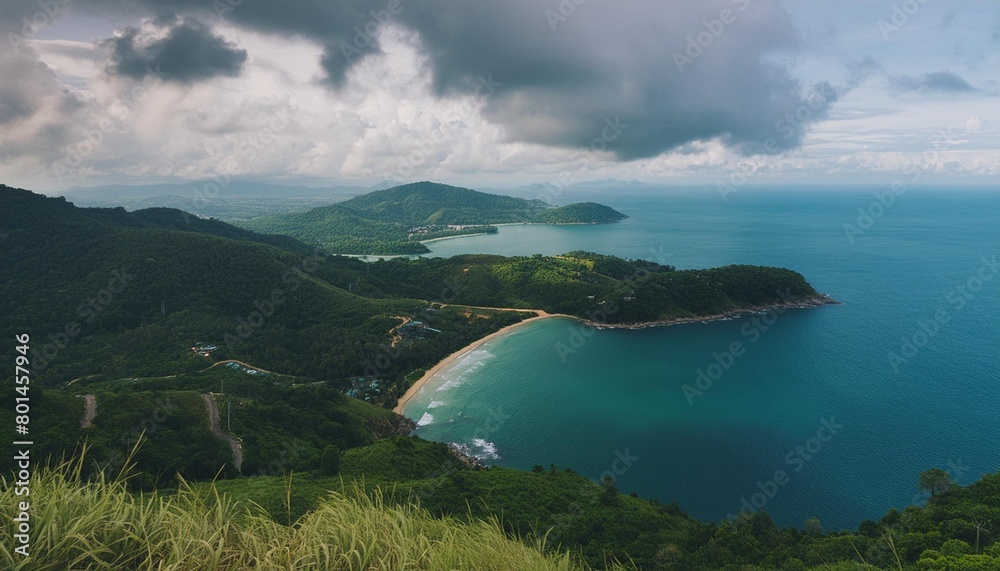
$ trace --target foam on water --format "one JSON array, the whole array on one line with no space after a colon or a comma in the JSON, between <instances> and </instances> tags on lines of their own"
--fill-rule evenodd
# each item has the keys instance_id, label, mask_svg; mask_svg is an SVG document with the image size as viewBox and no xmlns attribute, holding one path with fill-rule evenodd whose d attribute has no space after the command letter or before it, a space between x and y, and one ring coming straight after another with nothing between
<instances>
[{"instance_id":1,"label":"foam on water","mask_svg":"<svg viewBox=\"0 0 1000 571\"><path fill-rule=\"evenodd\" d=\"M439 374L446 380L436 391L447 391L461 386L467 379L469 375L483 368L488 360L492 359L496 356L487 350L481 349L475 349L462 356L450 367L445 371Z\"/></svg>"},{"instance_id":2,"label":"foam on water","mask_svg":"<svg viewBox=\"0 0 1000 571\"><path fill-rule=\"evenodd\" d=\"M479 450L474 455L481 460L496 460L500 458L497 449L496 444L481 438L474 438L472 441L473 446Z\"/></svg>"},{"instance_id":3,"label":"foam on water","mask_svg":"<svg viewBox=\"0 0 1000 571\"><path fill-rule=\"evenodd\" d=\"M451 442L455 447L465 455L478 460L482 462L486 462L500 459L497 449L496 444L480 438L473 438L470 444L466 444L455 442Z\"/></svg>"}]
</instances>

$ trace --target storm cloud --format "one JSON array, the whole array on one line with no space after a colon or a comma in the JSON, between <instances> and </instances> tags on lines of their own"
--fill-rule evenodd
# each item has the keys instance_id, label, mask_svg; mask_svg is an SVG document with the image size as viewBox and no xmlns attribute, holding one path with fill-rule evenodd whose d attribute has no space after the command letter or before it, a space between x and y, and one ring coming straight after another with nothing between
<instances>
[{"instance_id":1,"label":"storm cloud","mask_svg":"<svg viewBox=\"0 0 1000 571\"><path fill-rule=\"evenodd\" d=\"M86 0L87 5L99 10L144 10L146 15L180 14L207 22L223 21L263 33L306 38L325 48L319 64L331 89L342 88L355 65L380 51L379 36L387 25L413 32L437 96L474 93L482 97L486 119L505 128L509 140L612 152L620 159L648 158L693 142L717 139L746 153L776 152L798 146L812 123L821 119L844 90L825 84L803 86L777 58L795 52L800 38L788 14L778 0L711 0L694 3L635 0L627 5L605 2L512 0L503 3L450 0L388 0L384 2L301 0L278 3L177 0L125 3L114 0ZM139 75L156 62L176 80L193 80L200 77L237 72L246 55L186 18L166 39L143 48L134 45L134 31L112 40L116 52L115 67L119 73ZM618 126L613 141L606 136L609 122Z\"/></svg>"},{"instance_id":2,"label":"storm cloud","mask_svg":"<svg viewBox=\"0 0 1000 571\"><path fill-rule=\"evenodd\" d=\"M179 83L188 83L220 76L238 76L247 60L247 53L213 32L209 27L189 17L177 19L159 26L149 23L146 28L128 27L115 37L101 43L109 52L108 72L135 79L141 79L154 74Z\"/></svg>"}]
</instances>

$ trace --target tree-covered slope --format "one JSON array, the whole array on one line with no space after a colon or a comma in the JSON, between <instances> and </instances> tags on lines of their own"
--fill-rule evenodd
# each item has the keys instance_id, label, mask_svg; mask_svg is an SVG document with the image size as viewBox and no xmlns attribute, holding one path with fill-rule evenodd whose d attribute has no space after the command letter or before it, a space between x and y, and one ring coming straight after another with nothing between
<instances>
[{"instance_id":1,"label":"tree-covered slope","mask_svg":"<svg viewBox=\"0 0 1000 571\"><path fill-rule=\"evenodd\" d=\"M800 274L787 269L740 265L704 270L675 271L672 267L641 260L633 261L584 252L573 252L562 256L507 257L488 255L464 255L443 259L416 260L396 259L372 264L370 274L381 281L382 288L402 296L415 297L452 304L539 309L554 313L567 313L599 324L617 325L638 324L677 319L704 317L775 305L819 304L831 301L817 293ZM441 283L450 285L442 290Z\"/></svg>"},{"instance_id":2,"label":"tree-covered slope","mask_svg":"<svg viewBox=\"0 0 1000 571\"><path fill-rule=\"evenodd\" d=\"M32 452L37 461L67 457L80 451L81 442L88 442L86 473L91 473L99 466L116 474L139 443L132 460L142 475L132 483L145 489L173 485L177 473L190 480L229 478L239 475L271 475L317 468L323 451L332 445L342 452L372 443L377 439L410 431L412 423L384 408L345 396L326 383L274 374L261 374L244 367L221 365L202 372L154 378L125 378L106 381L88 378L60 387L31 386L31 430L35 443ZM237 470L233 453L223 438L211 434L206 397L214 398L222 430L240 440L242 463ZM7 426L14 425L14 406L0 408L0 420ZM0 458L0 474L16 469L11 454ZM16 396L12 383L1 390L6 403ZM86 399L93 403L92 417L87 417Z\"/></svg>"},{"instance_id":3,"label":"tree-covered slope","mask_svg":"<svg viewBox=\"0 0 1000 571\"><path fill-rule=\"evenodd\" d=\"M18 333L30 333L36 381L49 384L95 374L106 378L159 376L203 369L216 359L235 358L281 373L339 380L364 373L371 363L385 354L391 341L390 330L400 324L399 315L415 315L426 303L385 294L362 282L339 281L344 272L323 255L290 250L249 239L224 238L193 225L189 231L152 224L130 213L76 208L63 201L6 188L0 190L0 224L6 236L0 244L0 311L4 316L0 331L7 339ZM464 345L523 316L503 314L491 320L468 318L457 312L441 312L429 321L443 332L427 343L409 343L394 350L390 368L380 372L397 376L440 359ZM197 354L191 348L198 342L217 346L210 359Z\"/></svg>"},{"instance_id":4,"label":"tree-covered slope","mask_svg":"<svg viewBox=\"0 0 1000 571\"><path fill-rule=\"evenodd\" d=\"M618 222L624 219L624 215L608 206L592 202L570 204L565 206L538 211L533 218L533 222L553 224L601 224Z\"/></svg>"}]
</instances>

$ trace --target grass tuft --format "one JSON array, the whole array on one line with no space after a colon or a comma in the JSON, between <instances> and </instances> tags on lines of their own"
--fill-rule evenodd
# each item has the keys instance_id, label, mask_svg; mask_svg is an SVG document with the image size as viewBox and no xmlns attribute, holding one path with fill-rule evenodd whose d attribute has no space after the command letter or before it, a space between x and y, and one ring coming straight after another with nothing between
<instances>
[{"instance_id":1,"label":"grass tuft","mask_svg":"<svg viewBox=\"0 0 1000 571\"><path fill-rule=\"evenodd\" d=\"M134 494L128 491L126 472L116 477L99 476L87 482L80 478L82 459L38 470L31 479L31 556L26 559L10 551L10 545L0 546L0 568L16 570L119 569L159 571L273 569L320 570L382 569L387 570L513 569L566 570L582 567L567 553L543 553L543 545L533 547L506 536L497 520L464 523L454 519L436 518L415 505L396 505L383 501L381 492L330 493L315 509L287 526L274 521L259 505L236 502L212 485L208 489L181 481L176 492ZM26 499L15 495L13 483L4 477L0 486L0 536L13 537L17 503Z\"/></svg>"}]
</instances>

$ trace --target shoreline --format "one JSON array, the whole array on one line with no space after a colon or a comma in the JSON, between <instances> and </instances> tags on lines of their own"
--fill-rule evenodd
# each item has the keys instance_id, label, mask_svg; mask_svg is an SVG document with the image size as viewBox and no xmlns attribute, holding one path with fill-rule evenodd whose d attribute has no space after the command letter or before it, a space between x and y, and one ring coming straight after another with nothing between
<instances>
[{"instance_id":1,"label":"shoreline","mask_svg":"<svg viewBox=\"0 0 1000 571\"><path fill-rule=\"evenodd\" d=\"M617 222L561 222L563 223L555 222L517 222L513 223L504 223L492 224L492 226L510 226L533 225L556 226L583 225L593 225L612 224Z\"/></svg>"},{"instance_id":2,"label":"shoreline","mask_svg":"<svg viewBox=\"0 0 1000 571\"><path fill-rule=\"evenodd\" d=\"M598 329L620 329L637 330L655 327L661 327L681 324L704 323L735 318L746 315L760 314L775 310L801 309L814 308L829 305L840 305L842 304L826 294L817 294L817 296L801 300L778 302L730 310L722 313L700 316L667 318L662 320L632 323L601 323L588 320L579 319L589 326Z\"/></svg>"},{"instance_id":3,"label":"shoreline","mask_svg":"<svg viewBox=\"0 0 1000 571\"><path fill-rule=\"evenodd\" d=\"M537 225L550 226L598 225L607 224L612 224L620 221L614 222L566 222L562 223L552 222L526 222L506 223L488 224L493 227L510 226ZM357 258L383 258L388 259L400 257L419 257L427 255L429 253L423 253L419 254L387 254L383 255L367 254L330 254L337 256L345 256ZM421 244L426 244L438 241L476 236L481 236L494 234L489 232L480 232L469 234L461 234L453 236L447 236L416 241Z\"/></svg>"},{"instance_id":4,"label":"shoreline","mask_svg":"<svg viewBox=\"0 0 1000 571\"><path fill-rule=\"evenodd\" d=\"M485 232L478 232L480 233L462 234L451 236L447 236L417 241L422 244L425 244L438 241L461 238L465 238L475 236L479 236L488 235L491 233Z\"/></svg>"},{"instance_id":5,"label":"shoreline","mask_svg":"<svg viewBox=\"0 0 1000 571\"><path fill-rule=\"evenodd\" d=\"M526 313L535 313L535 316L504 327L486 336L479 339L452 353L426 371L421 378L414 382L402 397L398 400L397 405L393 408L393 412L405 416L402 411L408 402L422 389L424 385L440 371L478 347L491 340L506 334L531 322L558 317L563 317L580 320L576 317L562 314L554 314L539 310L526 310L511 309L515 311L522 311Z\"/></svg>"},{"instance_id":6,"label":"shoreline","mask_svg":"<svg viewBox=\"0 0 1000 571\"><path fill-rule=\"evenodd\" d=\"M449 355L429 369L416 381L407 390L392 411L404 417L403 410L409 402L437 373L468 353L490 340L497 338L529 323L545 319L560 317L576 320L587 326L597 329L620 329L637 330L655 327L661 327L681 324L704 323L734 318L750 314L757 314L779 309L802 309L842 304L824 293L814 297L799 301L788 301L747 307L716 314L692 317L680 317L654 321L625 324L615 324L599 323L568 314L554 314L541 310L535 310L511 308L508 310L536 313L535 317L529 318L508 326L477 340Z\"/></svg>"}]
</instances>

